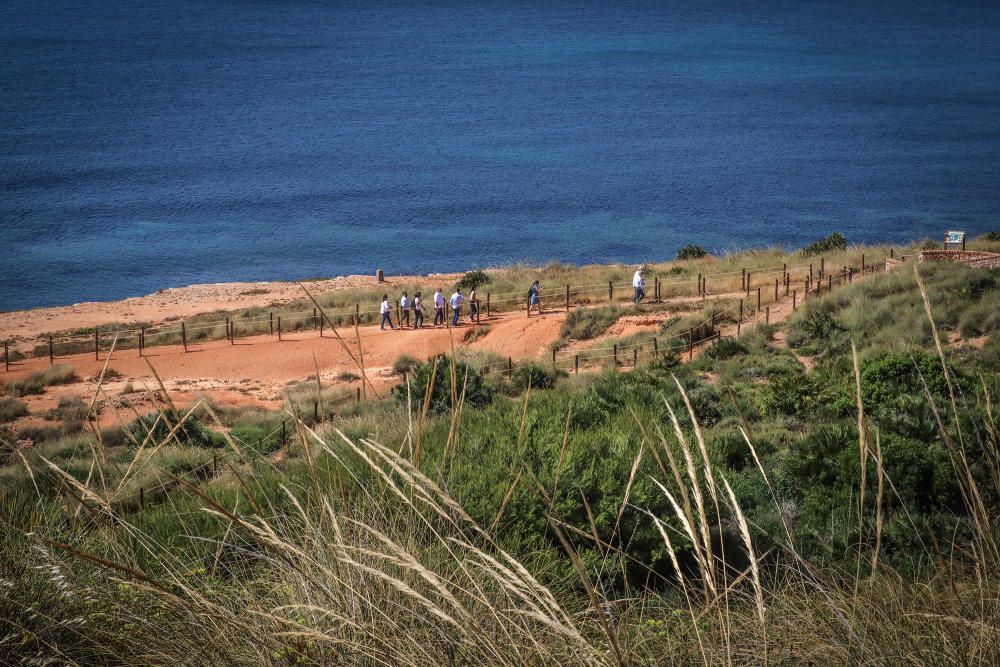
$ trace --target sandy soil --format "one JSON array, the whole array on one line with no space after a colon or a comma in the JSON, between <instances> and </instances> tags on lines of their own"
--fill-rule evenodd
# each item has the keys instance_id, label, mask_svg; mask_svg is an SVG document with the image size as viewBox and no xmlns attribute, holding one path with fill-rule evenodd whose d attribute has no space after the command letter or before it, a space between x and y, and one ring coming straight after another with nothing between
<instances>
[{"instance_id":1,"label":"sandy soil","mask_svg":"<svg viewBox=\"0 0 1000 667\"><path fill-rule=\"evenodd\" d=\"M168 319L187 317L220 309L231 310L258 306L279 305L305 297L300 286L293 282L235 282L231 283L203 284L161 290L153 294L116 301L80 303L66 306L25 310L0 313L0 339L17 340L23 338L32 338L48 333L118 323L158 323ZM353 275L305 283L313 294L380 286L374 276ZM394 283L410 281L428 276L400 276L386 278L382 285L390 286ZM447 283L456 279L462 274L431 274Z\"/></svg>"}]
</instances>

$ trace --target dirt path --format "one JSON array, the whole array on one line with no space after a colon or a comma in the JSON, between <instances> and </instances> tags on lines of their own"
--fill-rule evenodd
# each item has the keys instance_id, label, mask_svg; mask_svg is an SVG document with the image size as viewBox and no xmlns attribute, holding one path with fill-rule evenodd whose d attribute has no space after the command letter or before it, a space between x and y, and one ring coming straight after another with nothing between
<instances>
[{"instance_id":1,"label":"dirt path","mask_svg":"<svg viewBox=\"0 0 1000 667\"><path fill-rule=\"evenodd\" d=\"M236 405L250 404L276 408L283 402L286 386L315 375L317 364L324 387L342 387L346 391L360 386L360 369L328 329L322 338L317 331L302 331L281 337L255 336L238 339L232 344L225 340L190 346L186 354L181 346L160 346L148 348L143 359L135 349L115 351L108 366L115 378L104 386L107 394L114 400L130 387L138 392L119 399L140 412L154 408L143 390L158 388L147 361L153 365L173 399L182 404L193 400L205 393L224 403ZM440 354L449 354L453 348L486 351L519 360L539 357L558 337L565 313L552 313L528 318L521 311L483 318L480 326L463 322L457 328L431 327L416 331L411 329L381 330L373 325L359 328L367 377L378 393L384 394L400 380L392 371L393 362L404 353L421 360ZM51 387L43 395L24 397L32 416L54 408L62 396L91 397L106 357L96 361L91 353L58 358L57 363L72 366L80 381L71 384ZM18 379L50 366L47 359L32 358L13 363L10 372L0 371L0 383ZM353 329L338 330L357 359L357 343Z\"/></svg>"}]
</instances>

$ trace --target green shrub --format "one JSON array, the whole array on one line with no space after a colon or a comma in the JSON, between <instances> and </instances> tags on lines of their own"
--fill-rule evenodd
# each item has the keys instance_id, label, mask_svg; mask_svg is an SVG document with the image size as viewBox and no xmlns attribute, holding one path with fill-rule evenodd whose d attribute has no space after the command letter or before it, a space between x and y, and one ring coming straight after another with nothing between
<instances>
[{"instance_id":1,"label":"green shrub","mask_svg":"<svg viewBox=\"0 0 1000 667\"><path fill-rule=\"evenodd\" d=\"M686 244L679 249L676 256L676 260L682 260L699 259L708 255L707 251L702 246L691 244Z\"/></svg>"},{"instance_id":2,"label":"green shrub","mask_svg":"<svg viewBox=\"0 0 1000 667\"><path fill-rule=\"evenodd\" d=\"M394 373L401 375L405 373L410 373L420 365L420 362L413 356L404 353L398 356L393 363L392 369Z\"/></svg>"},{"instance_id":3,"label":"green shrub","mask_svg":"<svg viewBox=\"0 0 1000 667\"><path fill-rule=\"evenodd\" d=\"M720 338L707 349L704 354L707 357L714 360L724 360L729 359L746 354L748 350L736 337L729 338Z\"/></svg>"},{"instance_id":4,"label":"green shrub","mask_svg":"<svg viewBox=\"0 0 1000 667\"><path fill-rule=\"evenodd\" d=\"M457 283L457 287L464 290L471 290L490 283L491 279L487 274L479 270L476 270L465 273Z\"/></svg>"},{"instance_id":5,"label":"green shrub","mask_svg":"<svg viewBox=\"0 0 1000 667\"><path fill-rule=\"evenodd\" d=\"M456 383L453 396L456 402L461 398L464 386L464 400L466 406L483 407L493 400L493 390L478 370L460 360L454 366ZM449 357L440 357L433 373L434 379L429 409L432 414L443 414L451 410L453 405L452 384L452 372L453 360ZM432 376L432 371L435 367L433 362L424 362L415 368L410 390L412 405L415 410L421 411ZM398 392L397 397L402 403L407 400L406 392Z\"/></svg>"},{"instance_id":6,"label":"green shrub","mask_svg":"<svg viewBox=\"0 0 1000 667\"><path fill-rule=\"evenodd\" d=\"M814 408L818 393L818 389L811 377L804 373L789 373L777 375L771 378L760 394L759 402L761 413L766 414L806 415Z\"/></svg>"},{"instance_id":7,"label":"green shrub","mask_svg":"<svg viewBox=\"0 0 1000 667\"><path fill-rule=\"evenodd\" d=\"M521 366L514 372L513 379L513 387L518 391L525 391L530 383L531 389L547 389L552 387L555 383L559 375L556 371L538 364L530 363Z\"/></svg>"},{"instance_id":8,"label":"green shrub","mask_svg":"<svg viewBox=\"0 0 1000 667\"><path fill-rule=\"evenodd\" d=\"M562 324L561 335L564 339L579 340L585 340L593 338L603 333L619 318L621 312L617 306L604 306L596 308L577 308L569 313Z\"/></svg>"},{"instance_id":9,"label":"green shrub","mask_svg":"<svg viewBox=\"0 0 1000 667\"><path fill-rule=\"evenodd\" d=\"M133 438L141 444L153 430L150 442L160 443L165 441L170 435L171 430L180 420L178 414L171 409L164 412L170 421L170 426L162 419L157 419L157 415L147 414L133 421L130 427ZM187 420L175 433L176 438L182 445L209 448L217 448L223 446L224 442L223 438L214 434L194 417Z\"/></svg>"},{"instance_id":10,"label":"green shrub","mask_svg":"<svg viewBox=\"0 0 1000 667\"><path fill-rule=\"evenodd\" d=\"M847 246L845 236L835 231L826 237L811 244L802 249L801 253L805 256L809 256L838 251L845 251Z\"/></svg>"},{"instance_id":11,"label":"green shrub","mask_svg":"<svg viewBox=\"0 0 1000 667\"><path fill-rule=\"evenodd\" d=\"M977 240L992 242L1000 242L1000 231L989 231L977 237Z\"/></svg>"},{"instance_id":12,"label":"green shrub","mask_svg":"<svg viewBox=\"0 0 1000 667\"><path fill-rule=\"evenodd\" d=\"M2 397L0 400L0 423L5 423L13 421L28 413L27 407L25 403L14 397Z\"/></svg>"}]
</instances>

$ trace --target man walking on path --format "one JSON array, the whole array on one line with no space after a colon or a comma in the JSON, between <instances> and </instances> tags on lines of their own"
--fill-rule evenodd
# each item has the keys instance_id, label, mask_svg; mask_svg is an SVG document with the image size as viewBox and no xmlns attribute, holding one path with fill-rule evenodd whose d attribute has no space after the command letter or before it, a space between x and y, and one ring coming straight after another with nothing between
<instances>
[{"instance_id":1,"label":"man walking on path","mask_svg":"<svg viewBox=\"0 0 1000 667\"><path fill-rule=\"evenodd\" d=\"M476 289L477 288L473 287L470 293L469 300L470 305L469 314L469 319L470 323L475 321L477 315L479 311L479 306Z\"/></svg>"},{"instance_id":2,"label":"man walking on path","mask_svg":"<svg viewBox=\"0 0 1000 667\"><path fill-rule=\"evenodd\" d=\"M412 303L413 315L413 328L415 329L422 328L423 316L423 305L421 292L416 292Z\"/></svg>"},{"instance_id":3,"label":"man walking on path","mask_svg":"<svg viewBox=\"0 0 1000 667\"><path fill-rule=\"evenodd\" d=\"M433 324L436 326L444 323L445 319L444 309L445 305L445 299L441 290L442 289L438 287L434 295L434 301L435 315Z\"/></svg>"},{"instance_id":4,"label":"man walking on path","mask_svg":"<svg viewBox=\"0 0 1000 667\"><path fill-rule=\"evenodd\" d=\"M460 315L461 308L464 297L461 293L461 289L457 288L455 292L450 299L450 305L453 311L452 326L457 326Z\"/></svg>"},{"instance_id":5,"label":"man walking on path","mask_svg":"<svg viewBox=\"0 0 1000 667\"><path fill-rule=\"evenodd\" d=\"M405 327L410 325L410 304L407 293L403 292L400 302L400 319L399 323L401 328L404 326L403 322L405 318Z\"/></svg>"},{"instance_id":6,"label":"man walking on path","mask_svg":"<svg viewBox=\"0 0 1000 667\"><path fill-rule=\"evenodd\" d=\"M634 289L634 303L638 304L644 297L644 280L642 275L644 268L643 266L639 266L635 272L633 278L632 285Z\"/></svg>"},{"instance_id":7,"label":"man walking on path","mask_svg":"<svg viewBox=\"0 0 1000 667\"><path fill-rule=\"evenodd\" d=\"M391 312L392 308L387 295L383 295L383 298L381 306L381 318L380 329L384 330L385 325L388 321L391 330L395 329L391 319Z\"/></svg>"}]
</instances>

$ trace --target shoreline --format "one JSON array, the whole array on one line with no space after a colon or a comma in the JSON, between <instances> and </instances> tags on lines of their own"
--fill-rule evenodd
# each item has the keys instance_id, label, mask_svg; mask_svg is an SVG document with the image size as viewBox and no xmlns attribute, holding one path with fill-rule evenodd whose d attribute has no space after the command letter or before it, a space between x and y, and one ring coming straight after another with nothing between
<instances>
[{"instance_id":1,"label":"shoreline","mask_svg":"<svg viewBox=\"0 0 1000 667\"><path fill-rule=\"evenodd\" d=\"M50 333L114 324L130 324L167 321L216 311L233 310L273 305L278 306L303 298L301 289L296 281L259 281L255 282L230 282L195 284L181 287L167 288L145 295L110 301L87 301L73 304L0 312L0 340L18 341ZM400 281L434 278L453 280L464 273L444 273L423 275L388 276L380 284L373 275L351 275L319 280L313 279L300 281L322 293L371 288Z\"/></svg>"}]
</instances>

